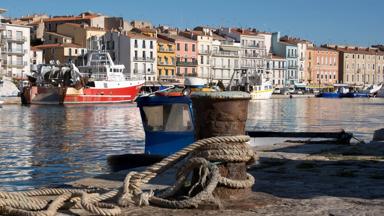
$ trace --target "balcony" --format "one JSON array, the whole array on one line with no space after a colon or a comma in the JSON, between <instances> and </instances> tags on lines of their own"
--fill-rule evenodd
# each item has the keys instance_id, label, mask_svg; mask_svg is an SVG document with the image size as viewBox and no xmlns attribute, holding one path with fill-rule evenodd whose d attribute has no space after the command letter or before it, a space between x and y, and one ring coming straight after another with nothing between
<instances>
[{"instance_id":1,"label":"balcony","mask_svg":"<svg viewBox=\"0 0 384 216\"><path fill-rule=\"evenodd\" d=\"M291 54L286 56L288 57L286 58L298 58L298 55L296 54Z\"/></svg>"},{"instance_id":2,"label":"balcony","mask_svg":"<svg viewBox=\"0 0 384 216\"><path fill-rule=\"evenodd\" d=\"M6 52L5 50L1 52L6 53L9 55L22 55L26 54L27 50L23 49L25 50L13 49L8 49Z\"/></svg>"},{"instance_id":3,"label":"balcony","mask_svg":"<svg viewBox=\"0 0 384 216\"><path fill-rule=\"evenodd\" d=\"M2 38L6 40L6 41L19 43L23 43L27 41L27 38L24 36L17 36L19 37L15 36L7 35L2 35Z\"/></svg>"},{"instance_id":4,"label":"balcony","mask_svg":"<svg viewBox=\"0 0 384 216\"><path fill-rule=\"evenodd\" d=\"M184 61L177 61L176 64L177 66L188 67L192 67L197 66L198 63L197 60L193 60L195 61L186 61L188 62Z\"/></svg>"},{"instance_id":5,"label":"balcony","mask_svg":"<svg viewBox=\"0 0 384 216\"><path fill-rule=\"evenodd\" d=\"M261 58L263 57L259 54L255 53L256 54L243 54L242 57L247 58Z\"/></svg>"},{"instance_id":6,"label":"balcony","mask_svg":"<svg viewBox=\"0 0 384 216\"><path fill-rule=\"evenodd\" d=\"M296 65L288 65L288 69L296 69L297 71L298 67L297 65Z\"/></svg>"},{"instance_id":7,"label":"balcony","mask_svg":"<svg viewBox=\"0 0 384 216\"><path fill-rule=\"evenodd\" d=\"M160 66L175 66L176 64L172 62L166 62L158 61L157 65L158 64Z\"/></svg>"},{"instance_id":8,"label":"balcony","mask_svg":"<svg viewBox=\"0 0 384 216\"><path fill-rule=\"evenodd\" d=\"M238 59L239 55L238 52L234 52L222 51L214 51L216 52L212 52L212 56L227 57L237 57Z\"/></svg>"},{"instance_id":9,"label":"balcony","mask_svg":"<svg viewBox=\"0 0 384 216\"><path fill-rule=\"evenodd\" d=\"M161 47L158 49L158 52L168 53L172 53L176 51L175 50L171 48L167 48Z\"/></svg>"},{"instance_id":10,"label":"balcony","mask_svg":"<svg viewBox=\"0 0 384 216\"><path fill-rule=\"evenodd\" d=\"M26 65L27 67L27 62L9 62L9 64L7 64L8 67L17 68L21 69L25 67Z\"/></svg>"},{"instance_id":11,"label":"balcony","mask_svg":"<svg viewBox=\"0 0 384 216\"><path fill-rule=\"evenodd\" d=\"M133 59L134 61L149 62L154 62L155 60L155 58L147 57L134 57Z\"/></svg>"},{"instance_id":12,"label":"balcony","mask_svg":"<svg viewBox=\"0 0 384 216\"><path fill-rule=\"evenodd\" d=\"M253 44L245 44L244 47L247 48L253 48L264 49L267 47L265 45Z\"/></svg>"},{"instance_id":13,"label":"balcony","mask_svg":"<svg viewBox=\"0 0 384 216\"><path fill-rule=\"evenodd\" d=\"M210 51L208 50L200 50L197 52L201 55L209 55L210 53Z\"/></svg>"}]
</instances>

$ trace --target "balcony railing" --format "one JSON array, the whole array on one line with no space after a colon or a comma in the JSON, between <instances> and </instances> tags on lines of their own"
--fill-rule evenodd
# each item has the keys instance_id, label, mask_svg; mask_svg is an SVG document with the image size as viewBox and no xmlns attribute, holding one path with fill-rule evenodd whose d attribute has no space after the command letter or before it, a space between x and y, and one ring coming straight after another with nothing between
<instances>
[{"instance_id":1,"label":"balcony railing","mask_svg":"<svg viewBox=\"0 0 384 216\"><path fill-rule=\"evenodd\" d=\"M25 68L23 67L27 66L27 62L10 62L6 65L9 67L20 68Z\"/></svg>"},{"instance_id":2,"label":"balcony railing","mask_svg":"<svg viewBox=\"0 0 384 216\"><path fill-rule=\"evenodd\" d=\"M261 58L263 57L259 54L255 53L256 54L250 53L252 54L243 54L242 57L249 58Z\"/></svg>"},{"instance_id":3,"label":"balcony railing","mask_svg":"<svg viewBox=\"0 0 384 216\"><path fill-rule=\"evenodd\" d=\"M155 58L147 57L134 57L134 60L137 61L150 62L154 62L155 60Z\"/></svg>"},{"instance_id":4,"label":"balcony railing","mask_svg":"<svg viewBox=\"0 0 384 216\"><path fill-rule=\"evenodd\" d=\"M175 50L171 48L167 48L161 47L159 48L159 52L166 52L170 53L175 52Z\"/></svg>"},{"instance_id":5,"label":"balcony railing","mask_svg":"<svg viewBox=\"0 0 384 216\"><path fill-rule=\"evenodd\" d=\"M198 63L197 60L193 60L195 61L186 61L188 62L182 61L177 61L176 64L178 66L190 67L197 66Z\"/></svg>"},{"instance_id":6,"label":"balcony railing","mask_svg":"<svg viewBox=\"0 0 384 216\"><path fill-rule=\"evenodd\" d=\"M172 62L164 62L158 61L158 65L161 66L175 66L176 64Z\"/></svg>"},{"instance_id":7,"label":"balcony railing","mask_svg":"<svg viewBox=\"0 0 384 216\"><path fill-rule=\"evenodd\" d=\"M13 49L8 49L7 52L7 54L12 55L23 55L28 51L24 49L25 50Z\"/></svg>"},{"instance_id":8,"label":"balcony railing","mask_svg":"<svg viewBox=\"0 0 384 216\"><path fill-rule=\"evenodd\" d=\"M27 38L24 36L16 36L6 35L7 34L1 36L1 37L8 41L17 42L23 43L26 42Z\"/></svg>"},{"instance_id":9,"label":"balcony railing","mask_svg":"<svg viewBox=\"0 0 384 216\"><path fill-rule=\"evenodd\" d=\"M298 66L296 65L288 65L288 69L298 69Z\"/></svg>"},{"instance_id":10,"label":"balcony railing","mask_svg":"<svg viewBox=\"0 0 384 216\"><path fill-rule=\"evenodd\" d=\"M201 54L206 55L210 54L210 50L199 50L198 53Z\"/></svg>"},{"instance_id":11,"label":"balcony railing","mask_svg":"<svg viewBox=\"0 0 384 216\"><path fill-rule=\"evenodd\" d=\"M298 58L298 55L296 54L290 54L292 55L287 55L287 58Z\"/></svg>"},{"instance_id":12,"label":"balcony railing","mask_svg":"<svg viewBox=\"0 0 384 216\"><path fill-rule=\"evenodd\" d=\"M236 52L220 51L214 51L213 53L212 51L212 56L216 56L231 57L239 57L239 54Z\"/></svg>"},{"instance_id":13,"label":"balcony railing","mask_svg":"<svg viewBox=\"0 0 384 216\"><path fill-rule=\"evenodd\" d=\"M244 47L249 48L255 48L264 49L267 47L265 45L251 44L245 44Z\"/></svg>"}]
</instances>

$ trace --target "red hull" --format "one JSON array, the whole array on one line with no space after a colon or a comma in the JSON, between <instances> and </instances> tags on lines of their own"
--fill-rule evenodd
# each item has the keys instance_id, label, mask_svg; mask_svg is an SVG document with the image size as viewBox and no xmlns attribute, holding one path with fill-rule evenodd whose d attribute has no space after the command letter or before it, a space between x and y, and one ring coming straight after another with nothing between
<instances>
[{"instance_id":1,"label":"red hull","mask_svg":"<svg viewBox=\"0 0 384 216\"><path fill-rule=\"evenodd\" d=\"M68 88L64 101L64 104L68 104L91 103L119 103L132 102L136 97L140 89L141 85L137 85L135 86L124 87L118 88L97 88L93 87L87 88L83 88L79 90L72 88Z\"/></svg>"}]
</instances>

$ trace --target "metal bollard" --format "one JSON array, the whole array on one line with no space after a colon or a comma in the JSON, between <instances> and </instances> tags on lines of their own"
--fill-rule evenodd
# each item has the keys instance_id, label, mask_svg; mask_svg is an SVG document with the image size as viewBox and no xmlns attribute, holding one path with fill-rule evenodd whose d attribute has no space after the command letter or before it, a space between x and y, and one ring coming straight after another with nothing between
<instances>
[{"instance_id":1,"label":"metal bollard","mask_svg":"<svg viewBox=\"0 0 384 216\"><path fill-rule=\"evenodd\" d=\"M251 98L249 94L244 92L233 91L231 92L197 92L192 94L191 96L195 118L195 136L196 140L218 136L244 135L248 109L248 103ZM227 162L219 165L220 173L223 177L239 180L244 180L247 178L246 173L246 163L239 163ZM213 193L222 199L235 199L242 198L245 193L251 192L251 188L239 189L234 189L218 186Z\"/></svg>"}]
</instances>

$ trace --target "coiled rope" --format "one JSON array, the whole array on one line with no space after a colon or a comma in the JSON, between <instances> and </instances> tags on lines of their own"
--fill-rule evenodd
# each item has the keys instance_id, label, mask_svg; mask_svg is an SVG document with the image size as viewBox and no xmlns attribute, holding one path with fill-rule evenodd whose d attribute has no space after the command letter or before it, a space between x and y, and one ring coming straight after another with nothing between
<instances>
[{"instance_id":1,"label":"coiled rope","mask_svg":"<svg viewBox=\"0 0 384 216\"><path fill-rule=\"evenodd\" d=\"M233 188L244 188L251 187L254 183L254 177L248 174L246 180L233 180L220 176L218 166L208 161L225 162L247 162L255 158L254 153L245 142L249 141L249 136L225 136L221 137L214 137L200 140L188 146L157 163L149 167L144 172L131 172L127 174L122 187L117 190L112 190L102 194L96 193L90 191L75 189L62 189L58 188L46 189L39 189L22 192L0 192L0 215L7 215L34 216L51 216L56 215L59 209L81 208L93 214L105 216L121 215L121 207L127 207L133 205L149 205L149 203L158 206L170 208L187 208L196 207L204 201L210 201L220 205L219 201L214 199L212 193L218 184ZM177 177L175 185L160 192L155 196L153 191L142 191L142 185L147 183L156 176L186 157L191 151L193 153L190 158L177 173ZM185 186L189 173L197 169L199 170L199 178L197 182L191 186L187 196L179 200L173 198L181 188ZM51 203L36 196L57 196ZM118 198L118 206L113 204L102 202L114 198Z\"/></svg>"}]
</instances>

